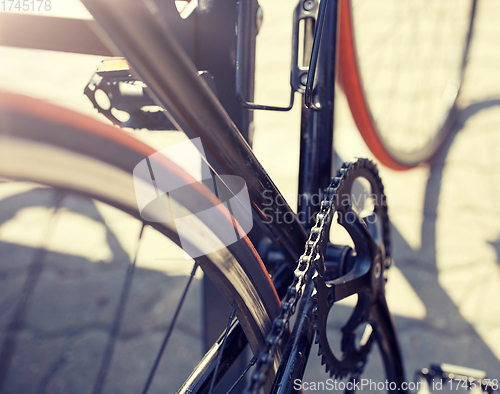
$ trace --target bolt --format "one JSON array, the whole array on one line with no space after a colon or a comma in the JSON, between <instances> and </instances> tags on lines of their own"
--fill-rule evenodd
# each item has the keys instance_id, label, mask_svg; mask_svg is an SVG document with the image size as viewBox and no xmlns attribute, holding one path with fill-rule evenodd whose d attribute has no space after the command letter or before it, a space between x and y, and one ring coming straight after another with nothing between
<instances>
[{"instance_id":1,"label":"bolt","mask_svg":"<svg viewBox=\"0 0 500 394\"><path fill-rule=\"evenodd\" d=\"M376 279L380 279L379 278L381 274L381 266L379 262L377 262L374 269L375 270L374 274Z\"/></svg>"},{"instance_id":2,"label":"bolt","mask_svg":"<svg viewBox=\"0 0 500 394\"><path fill-rule=\"evenodd\" d=\"M259 6L256 13L256 22L257 34L258 34L262 25L263 21L263 10L261 6ZM307 0L310 1L312 0Z\"/></svg>"},{"instance_id":3,"label":"bolt","mask_svg":"<svg viewBox=\"0 0 500 394\"><path fill-rule=\"evenodd\" d=\"M309 11L313 10L316 4L314 0L307 0L303 2L303 7L305 11Z\"/></svg>"},{"instance_id":4,"label":"bolt","mask_svg":"<svg viewBox=\"0 0 500 394\"><path fill-rule=\"evenodd\" d=\"M300 79L300 83L304 86L306 85L307 81L307 73L305 73L301 75Z\"/></svg>"}]
</instances>

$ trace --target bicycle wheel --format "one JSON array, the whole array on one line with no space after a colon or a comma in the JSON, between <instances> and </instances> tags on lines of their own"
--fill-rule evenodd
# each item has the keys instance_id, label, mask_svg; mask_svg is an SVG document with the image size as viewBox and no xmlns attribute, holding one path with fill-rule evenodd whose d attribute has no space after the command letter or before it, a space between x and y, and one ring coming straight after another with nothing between
<instances>
[{"instance_id":1,"label":"bicycle wheel","mask_svg":"<svg viewBox=\"0 0 500 394\"><path fill-rule=\"evenodd\" d=\"M436 153L450 130L456 113L456 102L463 79L471 37L477 0L405 1L395 0L376 2L364 0L345 0L341 2L340 19L339 56L339 81L345 92L355 122L369 148L384 165L399 170L410 168L428 160Z\"/></svg>"},{"instance_id":2,"label":"bicycle wheel","mask_svg":"<svg viewBox=\"0 0 500 394\"><path fill-rule=\"evenodd\" d=\"M265 336L279 307L279 300L261 260L246 237L228 247L197 258L187 267L174 226L170 223L152 222L144 223L138 212L132 174L135 165L155 151L115 128L73 112L24 96L2 93L0 97L0 179L6 179L0 185L0 267L0 392L165 392L179 382L179 392L209 392L248 342L254 353L264 347ZM218 340L190 375L181 359L184 355L191 363L196 356L201 320L196 306L184 302L189 283L196 289L196 272L198 267L211 279L232 306L238 321L232 320L230 332ZM186 173L167 159L158 159L155 168L169 173L170 179L186 177ZM217 202L207 188L193 184L190 198L204 204ZM201 223L191 230L212 237L217 233ZM183 302L190 313L182 318L178 314ZM172 199L170 204L189 209L185 202ZM230 215L221 211L220 221L232 220ZM151 251L156 247L166 248L156 255ZM165 267L180 260L171 270ZM189 279L185 280L181 273L188 273Z\"/></svg>"}]
</instances>

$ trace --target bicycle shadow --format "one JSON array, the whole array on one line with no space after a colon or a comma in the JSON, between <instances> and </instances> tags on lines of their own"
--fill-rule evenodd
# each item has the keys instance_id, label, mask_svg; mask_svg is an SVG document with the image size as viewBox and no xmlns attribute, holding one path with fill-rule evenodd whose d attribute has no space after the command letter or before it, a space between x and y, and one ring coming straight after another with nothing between
<instances>
[{"instance_id":1,"label":"bicycle shadow","mask_svg":"<svg viewBox=\"0 0 500 394\"><path fill-rule=\"evenodd\" d=\"M130 271L132 261L128 245L116 233L116 226L109 225L116 217L99 209L93 201L79 197L67 197L57 217L47 220L53 206L57 199L53 191L46 188L32 188L1 199L0 222L0 371L0 392L48 392L56 385L75 393L90 392L97 378L103 375L107 390L126 393L141 391L169 325L186 279L183 275L169 276L165 273L138 264ZM196 300L201 297L201 281L197 278L190 291L191 299L185 305L177 322L170 351L183 358L163 360L151 392L159 392L170 385L182 383L201 355L201 320ZM83 246L74 251L67 246L75 236ZM35 233L29 228L41 225L43 230ZM122 232L131 228L121 221ZM124 299L124 289L129 280L130 286ZM123 312L119 313L121 300L125 301ZM44 234L49 234L50 239L45 245ZM99 237L92 239L91 232L99 233ZM40 246L46 248L43 254L39 253ZM52 222L54 229L43 225Z\"/></svg>"},{"instance_id":2,"label":"bicycle shadow","mask_svg":"<svg viewBox=\"0 0 500 394\"><path fill-rule=\"evenodd\" d=\"M491 108L500 106L500 99L492 99L473 103L460 111L455 122L454 130L438 154L431 163L425 191L422 228L421 233L421 247L417 250L412 249L398 230L393 226L394 257L398 267L415 290L426 307L427 315L423 320L406 319L396 316L395 320L402 345L407 378L411 378L414 371L428 366L429 363L447 363L485 370L490 378L497 378L500 370L500 361L475 328L475 324L465 317L457 303L456 297L453 299L443 286L443 281L440 277L443 268L438 259L441 253L437 248L443 248L439 242L449 242L449 238L443 240L443 233L439 230L440 206L448 203L449 193L443 193L443 185L450 173L447 169L447 160L457 137L470 119ZM483 240L496 248L497 266L500 258L500 241ZM483 283L472 283L470 292L474 292L473 285L481 287ZM453 237L453 229L445 233L447 237ZM467 189L467 180L461 179L463 187ZM458 273L461 268L453 268ZM468 229L455 229L460 232ZM475 281L472 276L468 282Z\"/></svg>"}]
</instances>

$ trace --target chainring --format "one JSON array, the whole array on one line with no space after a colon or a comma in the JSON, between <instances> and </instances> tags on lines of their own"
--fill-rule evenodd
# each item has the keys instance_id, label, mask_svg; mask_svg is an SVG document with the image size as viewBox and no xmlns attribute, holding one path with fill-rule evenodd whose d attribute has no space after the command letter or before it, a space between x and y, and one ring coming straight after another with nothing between
<instances>
[{"instance_id":1,"label":"chainring","mask_svg":"<svg viewBox=\"0 0 500 394\"><path fill-rule=\"evenodd\" d=\"M340 273L340 277L332 280L327 280L326 266L324 261L326 241L320 257L315 260L316 272L314 276L315 292L313 296L316 301L314 312L315 318L316 342L319 346L318 354L328 373L338 379L350 375L351 379L356 378L362 373L374 339L375 324L371 318L371 310L378 297L385 297L385 286L387 270L391 266L390 249L390 230L386 198L383 185L375 163L367 159L358 159L343 165L329 187L330 193L334 193L332 205L324 234L328 237L335 212L337 213L337 221L348 233L354 243L353 262ZM341 356L334 355L327 336L327 322L329 313L334 303L353 294L358 294L358 301L348 321L342 328ZM355 330L362 324L370 325L373 330L361 343L356 344ZM360 184L359 179L364 179L364 186L369 185L369 195L365 188L364 198L353 196L353 187L359 188ZM360 209L360 199L364 202L364 210Z\"/></svg>"},{"instance_id":2,"label":"chainring","mask_svg":"<svg viewBox=\"0 0 500 394\"><path fill-rule=\"evenodd\" d=\"M266 339L266 345L257 358L256 365L244 394L256 394L263 387L269 371L274 363L274 359L284 335L288 330L290 320L303 293L304 288L314 271L315 294L314 323L319 351L328 373L339 377L348 374L355 378L360 375L374 339L373 334L359 350L355 348L354 331L363 321L371 322L372 305L378 301L385 306L385 273L390 264L390 248L389 225L386 202L382 184L375 164L367 159L356 159L344 164L327 188L313 227L306 243L303 255L299 258L294 277L281 304L281 308ZM324 258L328 244L329 232L335 212L339 213L339 222L349 233L355 244L356 252L353 264L345 269L336 280L326 280L330 273L326 271ZM355 293L359 294L358 303L348 322L344 327L342 344L343 358L337 358L330 348L326 334L326 323L331 306L337 301ZM365 178L369 182L377 203L373 205L372 216L373 220L354 210L349 197L354 180L359 177ZM398 344L395 340L388 344L393 347L397 354L395 362L400 360ZM391 320L387 310L382 310L382 319ZM351 224L347 218L353 219ZM388 329L393 330L390 323Z\"/></svg>"}]
</instances>

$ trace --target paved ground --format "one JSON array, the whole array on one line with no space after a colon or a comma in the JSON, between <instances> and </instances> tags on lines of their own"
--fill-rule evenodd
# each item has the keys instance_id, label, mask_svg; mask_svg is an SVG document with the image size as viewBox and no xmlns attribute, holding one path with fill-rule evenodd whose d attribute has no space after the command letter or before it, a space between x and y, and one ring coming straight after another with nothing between
<instances>
[{"instance_id":1,"label":"paved ground","mask_svg":"<svg viewBox=\"0 0 500 394\"><path fill-rule=\"evenodd\" d=\"M408 378L431 362L445 362L483 369L492 377L500 378L500 212L498 200L500 193L499 159L500 93L500 53L498 49L500 4L494 0L481 0L468 70L461 100L461 114L452 140L432 164L403 173L380 168L388 194L393 230L396 265L389 280L388 298L401 341ZM117 318L113 314L124 276L134 253L139 227L127 219L103 206L69 198L54 230L60 242L53 241L25 320L28 327L17 342L19 352L30 355L28 360L12 359L17 372L9 374L5 392L85 392L101 361L106 328ZM115 387L105 387L111 392L137 392L143 379L135 376L142 366L152 364L152 358L144 359L137 355L153 354L173 313L172 288L179 289L185 282L190 266L180 272L171 267L180 253L163 260L163 251L172 247L160 243L151 232L141 246L137 274L131 289L133 302L127 308L109 374L120 377ZM97 117L81 91L100 61L97 57L0 48L0 88L37 96ZM0 254L2 258L0 309L0 337L4 344L10 340L4 330L16 309L24 309L16 301L23 285L28 264L15 266L9 263L12 256L32 256L44 229L34 225L48 219L46 207L52 197L48 191L4 184L0 190ZM290 203L294 205L298 162L298 112L296 107L290 114L256 113L255 152ZM263 3L266 23L259 37L257 101L286 102L289 56L285 43L289 42L291 4L268 0ZM199 313L194 302L188 302L189 311L182 315L174 342L176 358L170 365L161 363L161 371L180 377L201 350ZM341 158L371 155L355 130L343 94L338 92L335 146ZM139 136L160 147L182 138L179 133L154 134L140 131ZM313 362L307 376L310 381L325 381L321 367ZM174 382L163 372L155 382L154 389L160 392ZM63 372L72 377L74 386L65 386L60 377ZM48 350L43 339L51 339L54 346ZM201 286L196 278L193 299ZM77 230L83 237L67 236ZM188 358L184 364L177 363L181 356ZM338 312L341 316L346 307L340 306ZM35 198L45 202L34 206ZM136 357L123 355L128 350ZM72 330L62 330L66 323Z\"/></svg>"}]
</instances>

